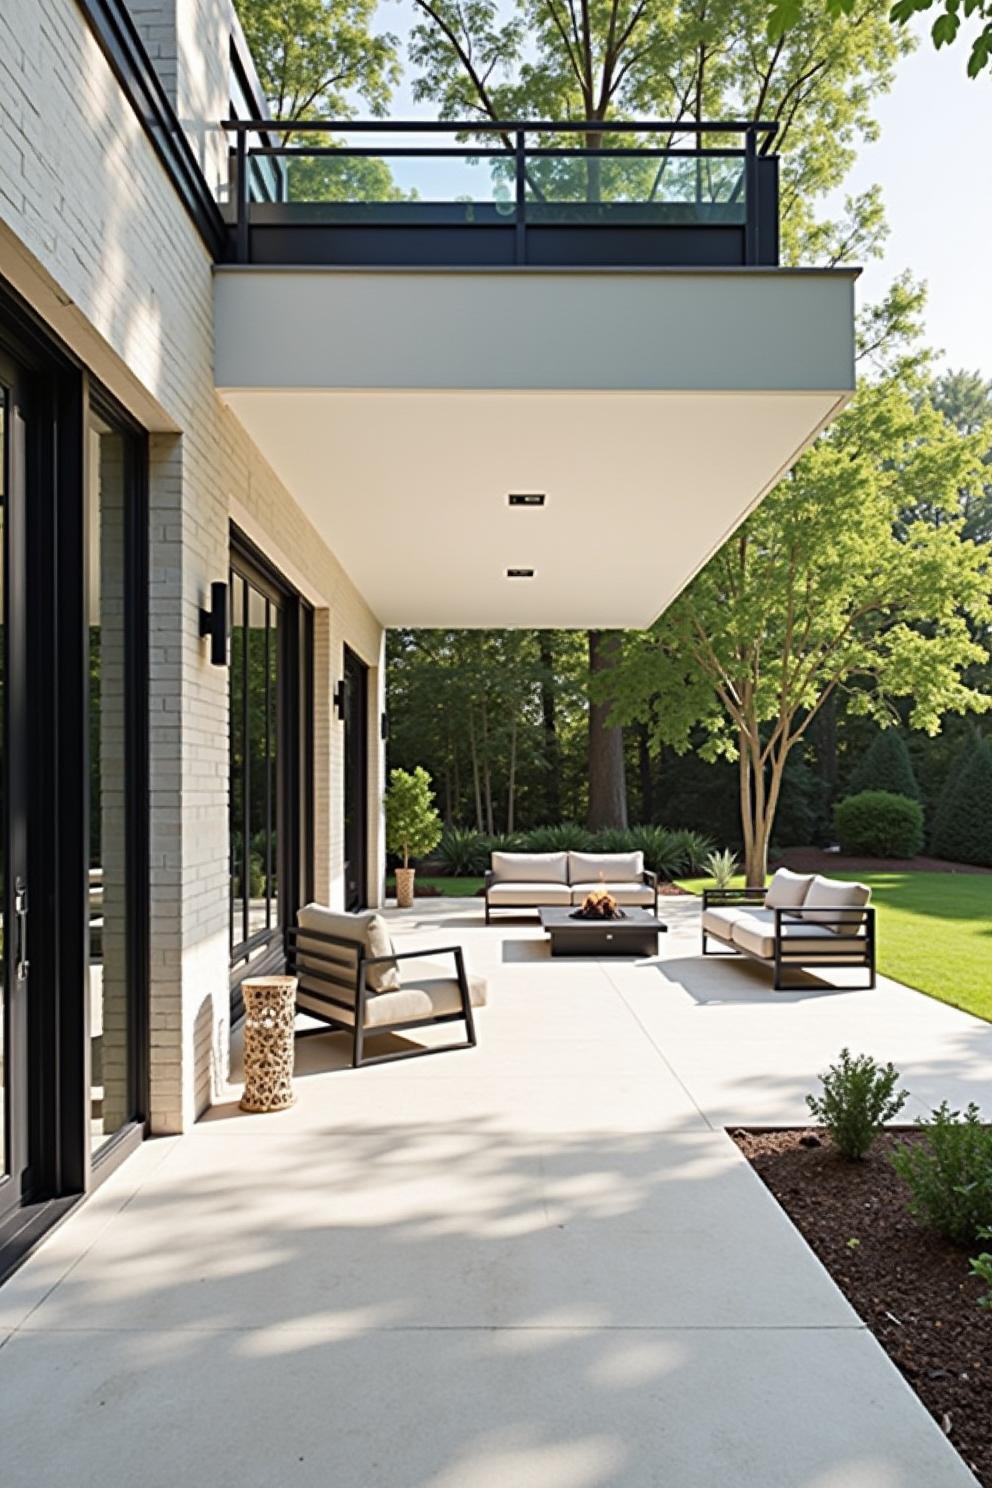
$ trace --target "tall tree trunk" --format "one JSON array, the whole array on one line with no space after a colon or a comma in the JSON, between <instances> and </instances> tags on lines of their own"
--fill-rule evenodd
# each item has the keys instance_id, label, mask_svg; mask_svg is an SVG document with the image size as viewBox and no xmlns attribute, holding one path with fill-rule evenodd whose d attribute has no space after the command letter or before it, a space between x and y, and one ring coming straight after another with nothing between
<instances>
[{"instance_id":1,"label":"tall tree trunk","mask_svg":"<svg viewBox=\"0 0 992 1488\"><path fill-rule=\"evenodd\" d=\"M654 791L653 766L649 746L649 735L647 725L639 722L636 727L636 739L638 755L638 767L640 790L641 822L646 824L654 821Z\"/></svg>"},{"instance_id":2,"label":"tall tree trunk","mask_svg":"<svg viewBox=\"0 0 992 1488\"><path fill-rule=\"evenodd\" d=\"M550 631L539 631L538 642L541 671L540 687L544 762L545 770L545 819L550 824L561 822L561 752L557 726L557 702L555 689L553 640Z\"/></svg>"},{"instance_id":3,"label":"tall tree trunk","mask_svg":"<svg viewBox=\"0 0 992 1488\"><path fill-rule=\"evenodd\" d=\"M481 706L482 738L482 760L483 788L486 826L485 831L491 836L495 834L492 791L492 778L489 739L487 702L484 697Z\"/></svg>"},{"instance_id":4,"label":"tall tree trunk","mask_svg":"<svg viewBox=\"0 0 992 1488\"><path fill-rule=\"evenodd\" d=\"M759 738L746 736L742 740L741 803L746 882L748 887L764 887L767 878L769 846L781 789L788 752L778 748L773 749L769 765L763 766L761 762L761 744ZM747 747L746 766L744 751Z\"/></svg>"},{"instance_id":5,"label":"tall tree trunk","mask_svg":"<svg viewBox=\"0 0 992 1488\"><path fill-rule=\"evenodd\" d=\"M593 829L605 827L626 827L628 823L623 733L621 727L609 725L607 721L612 705L609 701L599 702L590 699L588 766L589 790L588 825ZM620 642L619 632L588 631L590 673L592 678L612 667Z\"/></svg>"},{"instance_id":6,"label":"tall tree trunk","mask_svg":"<svg viewBox=\"0 0 992 1488\"><path fill-rule=\"evenodd\" d=\"M511 724L508 777L506 830L508 834L514 832L515 802L515 783L517 759L517 719L515 715Z\"/></svg>"},{"instance_id":7,"label":"tall tree trunk","mask_svg":"<svg viewBox=\"0 0 992 1488\"><path fill-rule=\"evenodd\" d=\"M469 734L476 820L476 829L480 834L485 830L483 817L480 773L475 723L474 707L470 707L469 714Z\"/></svg>"}]
</instances>

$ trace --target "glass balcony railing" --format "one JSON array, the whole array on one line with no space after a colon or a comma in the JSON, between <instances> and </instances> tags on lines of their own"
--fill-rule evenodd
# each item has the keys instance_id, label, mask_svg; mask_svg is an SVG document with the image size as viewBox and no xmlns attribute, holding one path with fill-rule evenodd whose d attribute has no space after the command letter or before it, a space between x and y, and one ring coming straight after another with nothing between
<instances>
[{"instance_id":1,"label":"glass balcony railing","mask_svg":"<svg viewBox=\"0 0 992 1488\"><path fill-rule=\"evenodd\" d=\"M341 123L274 124L253 120L228 121L234 145L231 153L232 257L243 262L467 264L471 265L777 263L777 167L769 148L775 126L763 124L554 124ZM273 200L271 181L280 182L280 196Z\"/></svg>"}]
</instances>

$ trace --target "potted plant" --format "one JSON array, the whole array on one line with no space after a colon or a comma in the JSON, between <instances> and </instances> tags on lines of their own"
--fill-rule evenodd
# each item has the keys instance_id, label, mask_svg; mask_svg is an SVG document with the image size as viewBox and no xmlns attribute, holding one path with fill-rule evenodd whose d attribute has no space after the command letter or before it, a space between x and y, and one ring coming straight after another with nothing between
<instances>
[{"instance_id":1,"label":"potted plant","mask_svg":"<svg viewBox=\"0 0 992 1488\"><path fill-rule=\"evenodd\" d=\"M402 855L403 865L396 869L397 905L402 909L413 905L415 869L410 867L410 856L423 857L437 845L442 835L442 823L435 807L430 775L419 765L412 773L398 768L390 771L390 783L385 797L386 837L388 850Z\"/></svg>"}]
</instances>

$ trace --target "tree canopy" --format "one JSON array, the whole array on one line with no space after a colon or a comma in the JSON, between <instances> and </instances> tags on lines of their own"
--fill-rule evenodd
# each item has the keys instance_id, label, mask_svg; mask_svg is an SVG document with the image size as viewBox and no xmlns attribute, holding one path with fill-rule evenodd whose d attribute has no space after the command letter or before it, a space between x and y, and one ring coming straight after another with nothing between
<instances>
[{"instance_id":1,"label":"tree canopy","mask_svg":"<svg viewBox=\"0 0 992 1488\"><path fill-rule=\"evenodd\" d=\"M989 66L992 57L992 0L895 0L889 11L890 19L895 26L905 27L918 15L937 9L937 14L931 25L931 36L936 49L956 43L961 37L963 20L968 34L967 22L975 22L975 29L970 31L971 42L967 63L967 75L973 79ZM769 37L774 40L780 39L801 22L805 12L812 8L806 0L771 0L768 16ZM853 18L857 13L857 0L815 0L830 16Z\"/></svg>"},{"instance_id":2,"label":"tree canopy","mask_svg":"<svg viewBox=\"0 0 992 1488\"><path fill-rule=\"evenodd\" d=\"M847 409L686 589L651 631L628 636L623 663L611 679L620 720L645 719L655 743L688 750L696 730L703 732L702 757L736 759L748 881L763 883L770 835L786 762L827 699L842 693L848 713L884 723L897 720L896 704L905 699L910 726L935 734L946 711L983 712L991 699L965 680L966 667L987 657L968 625L989 623L992 573L989 550L961 536L960 492L979 483L986 436L961 436L928 401L916 402L898 375L863 385ZM946 512L946 521L901 520L907 500L915 492Z\"/></svg>"}]
</instances>

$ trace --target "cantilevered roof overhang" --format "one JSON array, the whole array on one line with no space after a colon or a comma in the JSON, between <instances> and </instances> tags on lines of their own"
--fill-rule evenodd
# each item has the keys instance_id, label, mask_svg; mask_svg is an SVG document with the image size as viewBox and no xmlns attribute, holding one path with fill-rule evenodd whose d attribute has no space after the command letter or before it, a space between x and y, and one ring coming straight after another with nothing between
<instances>
[{"instance_id":1,"label":"cantilevered roof overhang","mask_svg":"<svg viewBox=\"0 0 992 1488\"><path fill-rule=\"evenodd\" d=\"M219 392L335 553L383 624L419 626L642 627L656 618L849 398L854 386L854 271L593 269L436 270L221 267L215 271L216 384ZM513 493L543 494L543 505L510 505ZM512 569L533 570L533 577L507 577Z\"/></svg>"}]
</instances>

